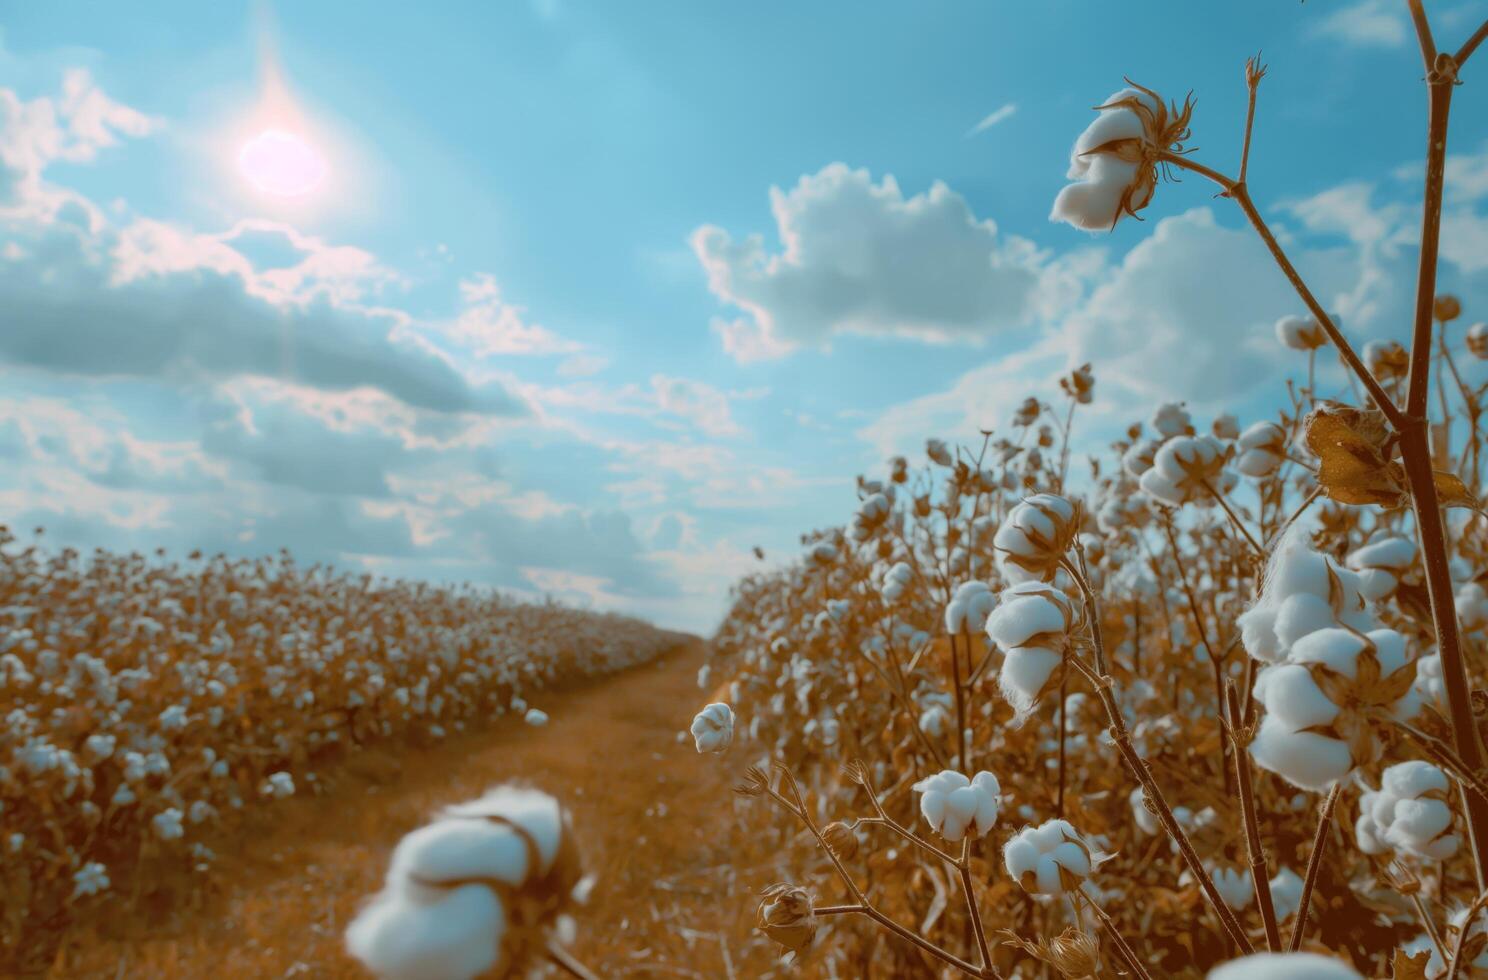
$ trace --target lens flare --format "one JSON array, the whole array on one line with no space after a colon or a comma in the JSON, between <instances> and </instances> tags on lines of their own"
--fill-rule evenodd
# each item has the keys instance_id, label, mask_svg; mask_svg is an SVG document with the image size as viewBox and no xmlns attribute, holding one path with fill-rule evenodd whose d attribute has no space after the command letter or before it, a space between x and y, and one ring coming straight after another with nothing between
<instances>
[{"instance_id":1,"label":"lens flare","mask_svg":"<svg viewBox=\"0 0 1488 980\"><path fill-rule=\"evenodd\" d=\"M327 177L329 169L324 157L302 137L288 130L271 128L261 132L241 147L238 158L240 172L258 191L278 197L302 197L311 193L321 186Z\"/></svg>"}]
</instances>

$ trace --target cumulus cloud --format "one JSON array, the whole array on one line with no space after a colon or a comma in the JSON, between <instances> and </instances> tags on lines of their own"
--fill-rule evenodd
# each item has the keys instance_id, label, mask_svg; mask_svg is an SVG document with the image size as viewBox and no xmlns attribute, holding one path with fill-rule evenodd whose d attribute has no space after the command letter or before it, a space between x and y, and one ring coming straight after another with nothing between
<instances>
[{"instance_id":1,"label":"cumulus cloud","mask_svg":"<svg viewBox=\"0 0 1488 980\"><path fill-rule=\"evenodd\" d=\"M1408 37L1409 26L1406 20L1404 5L1390 0L1362 0L1356 3L1332 10L1311 26L1310 33L1315 37L1339 41L1356 47L1397 47L1403 45Z\"/></svg>"},{"instance_id":2,"label":"cumulus cloud","mask_svg":"<svg viewBox=\"0 0 1488 980\"><path fill-rule=\"evenodd\" d=\"M544 327L524 320L525 309L504 302L495 278L486 272L460 282L459 287L464 309L445 331L450 337L475 356L575 354L583 350L583 345L561 337Z\"/></svg>"},{"instance_id":3,"label":"cumulus cloud","mask_svg":"<svg viewBox=\"0 0 1488 980\"><path fill-rule=\"evenodd\" d=\"M738 239L720 227L707 224L690 237L693 249L718 300L742 311L743 316L713 322L728 351L740 361L777 357L800 345L825 346L839 333L897 336L938 343L984 339L990 333L1027 321L1034 307L1040 257L1027 241L1000 235L993 221L977 218L965 200L940 181L921 194L906 197L891 175L875 184L869 172L835 163L804 177L789 191L771 188L771 204L781 251L771 251L760 234Z\"/></svg>"}]
</instances>

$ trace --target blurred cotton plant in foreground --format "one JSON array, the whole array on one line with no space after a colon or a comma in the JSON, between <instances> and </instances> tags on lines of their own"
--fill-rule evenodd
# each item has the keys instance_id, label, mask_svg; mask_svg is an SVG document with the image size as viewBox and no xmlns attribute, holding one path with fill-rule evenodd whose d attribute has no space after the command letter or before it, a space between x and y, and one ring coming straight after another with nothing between
<instances>
[{"instance_id":1,"label":"blurred cotton plant in foreground","mask_svg":"<svg viewBox=\"0 0 1488 980\"><path fill-rule=\"evenodd\" d=\"M745 759L740 793L778 807L818 846L806 880L775 885L757 912L765 934L841 976L1083 976L1297 978L1468 976L1488 954L1488 776L1483 739L1488 729L1488 530L1481 508L1484 385L1464 371L1467 361L1488 359L1488 327L1460 328L1461 304L1435 286L1447 106L1487 25L1457 52L1438 51L1420 6L1414 3L1431 106L1417 303L1410 338L1356 348L1309 288L1252 201L1246 175L1263 65L1248 61L1241 161L1232 176L1189 153L1195 106L1131 83L1104 101L1076 143L1052 219L1099 232L1154 206L1166 177L1203 177L1242 213L1297 293L1297 308L1275 310L1274 339L1298 359L1280 411L1268 419L1198 418L1182 403L1158 404L1102 457L1071 463L1070 436L1095 393L1101 365L1082 365L1061 380L1056 404L1031 397L969 444L929 437L919 465L895 456L882 479L863 475L846 524L805 534L801 562L742 580L715 642L710 677L727 688L740 721L732 757ZM1346 387L1319 369L1319 355L1343 366ZM835 721L831 743L812 734L824 716Z\"/></svg>"},{"instance_id":2,"label":"blurred cotton plant in foreground","mask_svg":"<svg viewBox=\"0 0 1488 980\"><path fill-rule=\"evenodd\" d=\"M476 977L525 977L540 963L551 962L573 976L593 976L564 949L576 929L569 911L589 890L568 817L558 800L534 789L506 786L494 788L477 800L445 808L432 822L404 837L394 851L383 890L373 897L346 930L347 949L376 975L393 980L469 980Z\"/></svg>"}]
</instances>

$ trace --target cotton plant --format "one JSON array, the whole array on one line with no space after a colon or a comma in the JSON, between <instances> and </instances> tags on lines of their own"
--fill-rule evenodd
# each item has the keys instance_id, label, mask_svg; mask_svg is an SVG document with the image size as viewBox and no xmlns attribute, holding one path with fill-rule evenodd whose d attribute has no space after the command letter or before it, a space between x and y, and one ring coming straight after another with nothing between
<instances>
[{"instance_id":1,"label":"cotton plant","mask_svg":"<svg viewBox=\"0 0 1488 980\"><path fill-rule=\"evenodd\" d=\"M999 688L1018 716L1024 718L1057 681L1055 674L1063 661L1065 648L1076 619L1075 607L1068 595L1061 590L1038 581L1027 581L1011 586L1003 592L998 606L986 620L987 637L1004 653L998 676Z\"/></svg>"},{"instance_id":2,"label":"cotton plant","mask_svg":"<svg viewBox=\"0 0 1488 980\"><path fill-rule=\"evenodd\" d=\"M1010 513L995 535L994 545L1003 574L1012 582L1052 581L1079 531L1077 506L1067 498L1045 493L1024 498Z\"/></svg>"},{"instance_id":3,"label":"cotton plant","mask_svg":"<svg viewBox=\"0 0 1488 980\"><path fill-rule=\"evenodd\" d=\"M397 980L465 980L481 976L521 976L537 962L549 958L566 959L560 947L573 930L570 910L588 891L566 811L555 798L534 789L503 785L470 802L445 808L433 821L405 836L394 849L384 885L345 930L347 950L376 976Z\"/></svg>"},{"instance_id":4,"label":"cotton plant","mask_svg":"<svg viewBox=\"0 0 1488 980\"><path fill-rule=\"evenodd\" d=\"M1246 428L1240 435L1236 442L1235 470L1244 476L1259 479L1270 477L1278 471L1287 458L1287 432L1273 422L1259 421Z\"/></svg>"},{"instance_id":5,"label":"cotton plant","mask_svg":"<svg viewBox=\"0 0 1488 980\"><path fill-rule=\"evenodd\" d=\"M1143 492L1172 507L1195 502L1210 502L1234 488L1235 476L1227 467L1231 451L1213 435L1175 436L1164 443L1154 456L1153 465L1142 474L1139 482Z\"/></svg>"}]
</instances>

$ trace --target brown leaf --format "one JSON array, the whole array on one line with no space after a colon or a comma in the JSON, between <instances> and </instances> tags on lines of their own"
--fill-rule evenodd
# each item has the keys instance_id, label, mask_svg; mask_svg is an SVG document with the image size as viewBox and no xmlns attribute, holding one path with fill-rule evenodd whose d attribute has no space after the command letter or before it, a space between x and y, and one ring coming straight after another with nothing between
<instances>
[{"instance_id":1,"label":"brown leaf","mask_svg":"<svg viewBox=\"0 0 1488 980\"><path fill-rule=\"evenodd\" d=\"M1408 954L1402 949L1397 948L1394 953L1392 968L1392 974L1393 980L1427 980L1427 968L1430 958L1429 952L1423 951L1413 954Z\"/></svg>"},{"instance_id":2,"label":"brown leaf","mask_svg":"<svg viewBox=\"0 0 1488 980\"><path fill-rule=\"evenodd\" d=\"M1437 470L1434 474L1433 481L1436 487L1440 505L1444 507L1459 506L1481 511L1481 504L1471 491L1459 477L1449 472Z\"/></svg>"},{"instance_id":3,"label":"brown leaf","mask_svg":"<svg viewBox=\"0 0 1488 980\"><path fill-rule=\"evenodd\" d=\"M1388 507L1402 506L1408 500L1403 468L1385 455L1384 446L1388 438L1388 428L1381 413L1327 403L1313 410L1305 420L1306 441L1309 448L1321 461L1317 479L1325 494L1338 502L1357 505L1376 504Z\"/></svg>"}]
</instances>

